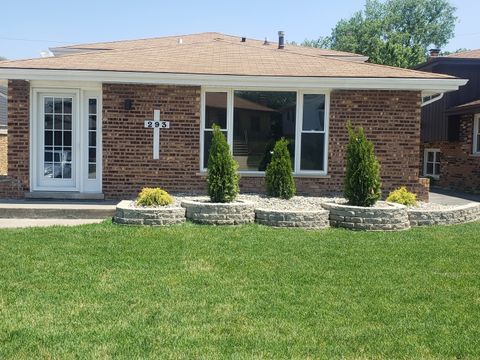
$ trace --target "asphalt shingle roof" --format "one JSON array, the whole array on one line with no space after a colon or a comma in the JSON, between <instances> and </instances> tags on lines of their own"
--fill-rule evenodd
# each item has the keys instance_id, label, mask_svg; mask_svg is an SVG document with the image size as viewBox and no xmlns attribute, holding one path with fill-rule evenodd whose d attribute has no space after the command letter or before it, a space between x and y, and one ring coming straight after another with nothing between
<instances>
[{"instance_id":1,"label":"asphalt shingle roof","mask_svg":"<svg viewBox=\"0 0 480 360\"><path fill-rule=\"evenodd\" d=\"M202 34L144 40L94 44L77 46L83 48L98 49L88 52L55 57L0 62L0 68L27 69L85 70L164 73L257 76L316 77L388 78L448 79L453 77L445 75L340 59L330 50L326 51L296 46L288 46L284 49L278 49L275 44L264 45L260 40L248 40L242 43L239 37L223 36L217 33L204 33Z\"/></svg>"}]
</instances>

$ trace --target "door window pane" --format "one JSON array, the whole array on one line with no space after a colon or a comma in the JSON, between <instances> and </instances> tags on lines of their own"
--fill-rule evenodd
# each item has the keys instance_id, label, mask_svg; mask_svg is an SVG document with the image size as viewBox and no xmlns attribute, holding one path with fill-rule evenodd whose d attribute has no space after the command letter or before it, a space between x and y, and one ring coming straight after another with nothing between
<instances>
[{"instance_id":1,"label":"door window pane","mask_svg":"<svg viewBox=\"0 0 480 360\"><path fill-rule=\"evenodd\" d=\"M45 129L53 129L53 115L45 115Z\"/></svg>"},{"instance_id":2,"label":"door window pane","mask_svg":"<svg viewBox=\"0 0 480 360\"><path fill-rule=\"evenodd\" d=\"M233 155L239 166L239 171L264 171L271 159L272 152L276 141L283 137L289 141L289 149L293 168L294 161L295 143L296 101L296 92L256 91L234 91L233 144Z\"/></svg>"},{"instance_id":3,"label":"door window pane","mask_svg":"<svg viewBox=\"0 0 480 360\"><path fill-rule=\"evenodd\" d=\"M53 146L53 131L45 131L44 135L45 143L46 146Z\"/></svg>"},{"instance_id":4,"label":"door window pane","mask_svg":"<svg viewBox=\"0 0 480 360\"><path fill-rule=\"evenodd\" d=\"M324 160L325 138L325 133L303 133L301 139L301 170L314 171L324 170Z\"/></svg>"},{"instance_id":5,"label":"door window pane","mask_svg":"<svg viewBox=\"0 0 480 360\"><path fill-rule=\"evenodd\" d=\"M72 130L72 103L73 99L68 97L44 97L44 161L44 176L49 178L64 179L71 179L72 175Z\"/></svg>"},{"instance_id":6,"label":"door window pane","mask_svg":"<svg viewBox=\"0 0 480 360\"><path fill-rule=\"evenodd\" d=\"M89 114L97 114L97 100L95 98L91 98L90 100L89 98Z\"/></svg>"},{"instance_id":7,"label":"door window pane","mask_svg":"<svg viewBox=\"0 0 480 360\"><path fill-rule=\"evenodd\" d=\"M89 130L96 130L96 125L97 119L96 115L90 115L89 118Z\"/></svg>"},{"instance_id":8,"label":"door window pane","mask_svg":"<svg viewBox=\"0 0 480 360\"><path fill-rule=\"evenodd\" d=\"M72 116L70 115L64 115L63 120L63 126L64 130L71 130L72 128Z\"/></svg>"},{"instance_id":9,"label":"door window pane","mask_svg":"<svg viewBox=\"0 0 480 360\"><path fill-rule=\"evenodd\" d=\"M88 101L88 141L88 179L96 179L97 175L97 130L96 132L98 126L97 121L97 115L98 110L96 98L89 98Z\"/></svg>"},{"instance_id":10,"label":"door window pane","mask_svg":"<svg viewBox=\"0 0 480 360\"><path fill-rule=\"evenodd\" d=\"M321 94L305 94L303 97L303 123L302 130L307 131L324 131L325 111L325 95Z\"/></svg>"},{"instance_id":11,"label":"door window pane","mask_svg":"<svg viewBox=\"0 0 480 360\"><path fill-rule=\"evenodd\" d=\"M48 97L44 99L44 110L45 114L52 114L53 112L53 98L49 97Z\"/></svg>"}]
</instances>

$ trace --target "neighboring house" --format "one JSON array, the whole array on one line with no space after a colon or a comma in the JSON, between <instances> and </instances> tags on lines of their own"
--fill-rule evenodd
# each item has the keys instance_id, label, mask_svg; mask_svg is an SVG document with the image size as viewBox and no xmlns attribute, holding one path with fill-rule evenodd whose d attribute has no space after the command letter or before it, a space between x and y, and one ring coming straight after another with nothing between
<instances>
[{"instance_id":1,"label":"neighboring house","mask_svg":"<svg viewBox=\"0 0 480 360\"><path fill-rule=\"evenodd\" d=\"M433 178L432 184L441 188L480 193L480 49L450 55L443 57L432 57L425 63L418 66L418 70L451 75L469 80L468 84L462 87L457 91L445 94L438 100L422 108L422 119L421 134L423 154L421 168L423 175Z\"/></svg>"},{"instance_id":2,"label":"neighboring house","mask_svg":"<svg viewBox=\"0 0 480 360\"><path fill-rule=\"evenodd\" d=\"M315 196L342 192L345 169L345 148L348 140L346 124L350 120L354 126L363 126L368 137L373 141L380 162L384 193L404 184L424 200L428 195L428 182L420 179L418 166L420 147L420 108L422 96L455 90L467 81L453 77L366 63L366 57L348 53L286 45L282 34L278 44L215 33L203 33L151 39L91 44L51 49L55 57L3 62L0 66L0 78L9 79L10 146L8 175L19 191L0 188L0 195L39 197L123 198L135 196L143 186L160 186L169 191L206 191L206 168L213 123L221 127L239 163L241 191L264 191L264 170L273 142L284 136L289 141L298 192ZM153 125L155 110L160 110L160 120L169 122L169 127L157 131L144 126Z\"/></svg>"},{"instance_id":3,"label":"neighboring house","mask_svg":"<svg viewBox=\"0 0 480 360\"><path fill-rule=\"evenodd\" d=\"M5 175L7 172L7 154L8 148L7 125L7 86L0 83L0 175Z\"/></svg>"}]
</instances>

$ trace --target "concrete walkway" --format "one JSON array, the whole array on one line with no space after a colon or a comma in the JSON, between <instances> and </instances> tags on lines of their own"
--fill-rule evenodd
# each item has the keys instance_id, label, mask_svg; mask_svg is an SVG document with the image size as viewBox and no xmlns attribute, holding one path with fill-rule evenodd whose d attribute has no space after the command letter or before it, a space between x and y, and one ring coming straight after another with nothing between
<instances>
[{"instance_id":1,"label":"concrete walkway","mask_svg":"<svg viewBox=\"0 0 480 360\"><path fill-rule=\"evenodd\" d=\"M72 201L50 200L0 200L0 219L91 219L104 219L113 216L117 201Z\"/></svg>"},{"instance_id":2,"label":"concrete walkway","mask_svg":"<svg viewBox=\"0 0 480 360\"><path fill-rule=\"evenodd\" d=\"M465 205L472 202L480 202L480 195L476 195L456 192L437 189L431 189L429 196L430 202L433 203L452 206L459 205Z\"/></svg>"}]
</instances>

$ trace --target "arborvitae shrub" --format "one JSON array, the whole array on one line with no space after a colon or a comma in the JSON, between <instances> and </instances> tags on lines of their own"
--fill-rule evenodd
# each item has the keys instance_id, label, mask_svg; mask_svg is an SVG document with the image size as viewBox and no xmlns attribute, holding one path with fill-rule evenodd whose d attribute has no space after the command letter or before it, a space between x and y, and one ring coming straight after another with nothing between
<instances>
[{"instance_id":1,"label":"arborvitae shrub","mask_svg":"<svg viewBox=\"0 0 480 360\"><path fill-rule=\"evenodd\" d=\"M268 195L285 199L289 199L294 196L296 191L295 184L292 174L292 168L290 154L288 148L288 141L282 138L275 143L271 160L268 165L266 170L265 177L266 186Z\"/></svg>"},{"instance_id":2,"label":"arborvitae shrub","mask_svg":"<svg viewBox=\"0 0 480 360\"><path fill-rule=\"evenodd\" d=\"M414 206L417 204L416 199L416 194L409 192L405 186L403 186L391 192L387 198L386 201L392 202L400 204L407 206Z\"/></svg>"},{"instance_id":3,"label":"arborvitae shrub","mask_svg":"<svg viewBox=\"0 0 480 360\"><path fill-rule=\"evenodd\" d=\"M366 139L363 128L359 127L357 133L352 127L349 122L347 125L349 136L349 142L347 146L346 157L346 171L344 185L344 197L348 200L350 205L359 206L373 206L380 197L381 193L380 166L378 161L374 153L374 147L372 142Z\"/></svg>"},{"instance_id":4,"label":"arborvitae shrub","mask_svg":"<svg viewBox=\"0 0 480 360\"><path fill-rule=\"evenodd\" d=\"M222 133L219 126L215 125L213 127L213 136L209 154L208 163L207 174L208 194L212 202L216 202L220 203L231 202L235 199L239 191L237 170L238 166L233 157L226 139Z\"/></svg>"},{"instance_id":5,"label":"arborvitae shrub","mask_svg":"<svg viewBox=\"0 0 480 360\"><path fill-rule=\"evenodd\" d=\"M173 198L165 191L160 188L143 188L139 194L135 203L139 206L165 206L173 203Z\"/></svg>"}]
</instances>

